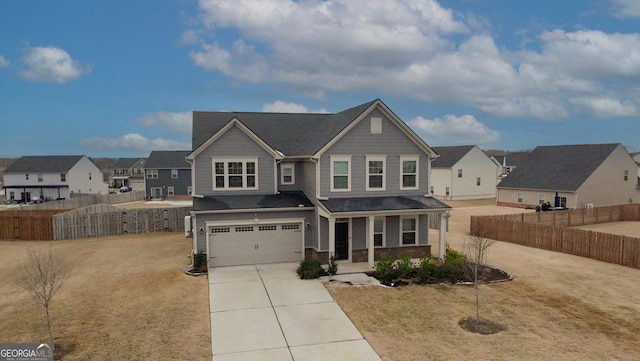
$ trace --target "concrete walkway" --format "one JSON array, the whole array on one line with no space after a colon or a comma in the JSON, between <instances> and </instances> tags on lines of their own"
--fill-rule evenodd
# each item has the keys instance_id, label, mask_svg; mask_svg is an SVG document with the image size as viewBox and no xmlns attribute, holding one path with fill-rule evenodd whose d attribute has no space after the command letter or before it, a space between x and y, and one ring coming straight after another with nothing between
<instances>
[{"instance_id":1,"label":"concrete walkway","mask_svg":"<svg viewBox=\"0 0 640 361\"><path fill-rule=\"evenodd\" d=\"M368 361L381 360L320 282L316 280L299 280L295 271L299 263L225 267L209 269L209 286L213 361L310 361L323 360Z\"/></svg>"}]
</instances>

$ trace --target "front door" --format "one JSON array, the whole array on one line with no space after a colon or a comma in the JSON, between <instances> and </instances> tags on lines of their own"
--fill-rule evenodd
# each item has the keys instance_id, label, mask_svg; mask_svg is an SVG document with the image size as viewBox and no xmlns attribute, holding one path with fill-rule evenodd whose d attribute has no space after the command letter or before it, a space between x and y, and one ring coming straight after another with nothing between
<instances>
[{"instance_id":1,"label":"front door","mask_svg":"<svg viewBox=\"0 0 640 361\"><path fill-rule=\"evenodd\" d=\"M335 255L337 260L349 260L349 221L347 220L345 221L336 221L335 226Z\"/></svg>"}]
</instances>

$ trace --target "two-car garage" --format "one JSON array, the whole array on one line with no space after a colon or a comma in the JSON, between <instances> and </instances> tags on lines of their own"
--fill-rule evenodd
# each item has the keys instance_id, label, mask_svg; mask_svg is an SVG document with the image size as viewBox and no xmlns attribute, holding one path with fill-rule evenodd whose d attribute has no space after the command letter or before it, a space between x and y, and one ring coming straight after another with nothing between
<instances>
[{"instance_id":1,"label":"two-car garage","mask_svg":"<svg viewBox=\"0 0 640 361\"><path fill-rule=\"evenodd\" d=\"M222 224L218 222L207 222L207 241L209 260L209 265L213 267L237 265L257 264L287 262L296 262L303 259L304 241L304 220L295 220L290 222L266 223L256 223Z\"/></svg>"}]
</instances>

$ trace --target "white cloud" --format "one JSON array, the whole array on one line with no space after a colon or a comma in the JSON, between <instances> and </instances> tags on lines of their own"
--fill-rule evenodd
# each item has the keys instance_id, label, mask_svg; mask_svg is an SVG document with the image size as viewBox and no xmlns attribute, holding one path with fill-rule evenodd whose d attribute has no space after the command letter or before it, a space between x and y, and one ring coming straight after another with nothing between
<instances>
[{"instance_id":1,"label":"white cloud","mask_svg":"<svg viewBox=\"0 0 640 361\"><path fill-rule=\"evenodd\" d=\"M10 64L10 62L1 55L0 56L0 68L9 66Z\"/></svg>"},{"instance_id":2,"label":"white cloud","mask_svg":"<svg viewBox=\"0 0 640 361\"><path fill-rule=\"evenodd\" d=\"M469 144L487 146L495 144L500 138L499 133L490 129L471 115L464 115L459 117L452 115L447 115L443 117L431 120L420 117L415 118L407 122L412 129L428 143L437 140L439 145L449 145L454 144L461 145L465 145Z\"/></svg>"},{"instance_id":3,"label":"white cloud","mask_svg":"<svg viewBox=\"0 0 640 361\"><path fill-rule=\"evenodd\" d=\"M201 43L189 54L196 64L206 70L215 71L237 80L252 83L282 83L292 85L298 92L323 97L326 92L368 91L382 95L405 96L433 103L461 104L474 107L496 117L531 117L548 120L555 120L577 115L607 117L640 115L640 98L637 87L640 77L640 33L620 34L589 30L570 32L555 30L543 32L516 50L505 48L483 30L493 28L486 19L471 15L461 18L434 0L387 0L370 7L369 0L304 1L282 0L248 0L242 1L200 0L200 8L203 25L198 34L215 40ZM637 0L616 0L631 15L640 4ZM231 40L215 36L230 30L239 37ZM608 102L586 102L580 99L602 99L604 94Z\"/></svg>"},{"instance_id":4,"label":"white cloud","mask_svg":"<svg viewBox=\"0 0 640 361\"><path fill-rule=\"evenodd\" d=\"M309 111L307 107L303 105L297 104L292 102L276 101L274 102L265 104L262 109L263 112L284 113L328 113L325 109L314 111Z\"/></svg>"},{"instance_id":5,"label":"white cloud","mask_svg":"<svg viewBox=\"0 0 640 361\"><path fill-rule=\"evenodd\" d=\"M614 15L621 18L629 18L640 17L640 2L637 0L611 0L614 7Z\"/></svg>"},{"instance_id":6,"label":"white cloud","mask_svg":"<svg viewBox=\"0 0 640 361\"><path fill-rule=\"evenodd\" d=\"M192 126L192 112L172 112L160 111L158 112L152 113L139 118L136 120L136 124L144 126L160 126L174 131L183 132L191 132Z\"/></svg>"},{"instance_id":7,"label":"white cloud","mask_svg":"<svg viewBox=\"0 0 640 361\"><path fill-rule=\"evenodd\" d=\"M51 46L46 47L32 47L27 49L23 58L24 69L20 74L27 80L39 82L49 82L64 83L70 80L77 79L84 73L91 72L88 68L84 69L80 63L72 58L64 49Z\"/></svg>"},{"instance_id":8,"label":"white cloud","mask_svg":"<svg viewBox=\"0 0 640 361\"><path fill-rule=\"evenodd\" d=\"M154 150L187 150L191 149L191 144L168 139L157 138L155 139L149 139L137 133L130 133L117 138L93 138L80 141L80 144L90 148L99 149L103 149L124 150L133 151L141 155L147 155Z\"/></svg>"}]
</instances>

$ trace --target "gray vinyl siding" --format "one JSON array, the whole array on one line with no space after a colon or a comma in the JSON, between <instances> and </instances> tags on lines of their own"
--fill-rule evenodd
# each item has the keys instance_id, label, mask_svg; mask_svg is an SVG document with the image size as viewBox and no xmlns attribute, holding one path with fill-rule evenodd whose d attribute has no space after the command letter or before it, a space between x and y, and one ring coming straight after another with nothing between
<instances>
[{"instance_id":1,"label":"gray vinyl siding","mask_svg":"<svg viewBox=\"0 0 640 361\"><path fill-rule=\"evenodd\" d=\"M204 195L223 194L270 194L274 193L274 159L272 155L246 135L243 131L236 127L232 127L211 145L198 154L194 161L195 171L194 194ZM258 190L213 190L213 158L218 159L251 158L257 158L258 162L257 166L258 174Z\"/></svg>"},{"instance_id":2,"label":"gray vinyl siding","mask_svg":"<svg viewBox=\"0 0 640 361\"><path fill-rule=\"evenodd\" d=\"M301 176L295 180L300 190L304 192L307 197L314 203L316 199L316 164L310 161L306 161L302 162L299 162L300 167L300 173L295 174ZM296 169L298 169L298 165L296 165Z\"/></svg>"},{"instance_id":3,"label":"gray vinyl siding","mask_svg":"<svg viewBox=\"0 0 640 361\"><path fill-rule=\"evenodd\" d=\"M428 156L392 122L376 109L364 118L335 144L322 155L320 161L321 176L320 181L321 196L328 197L341 197L388 196L414 194L427 194L429 189L428 178ZM351 156L351 192L331 192L331 155L338 156ZM367 166L365 155L374 156L386 156L385 168L386 191L366 191ZM400 190L400 156L415 156L419 156L419 190ZM370 117L382 117L382 134L371 134Z\"/></svg>"},{"instance_id":4,"label":"gray vinyl siding","mask_svg":"<svg viewBox=\"0 0 640 361\"><path fill-rule=\"evenodd\" d=\"M215 221L228 221L231 226L234 221L258 220L258 222L261 220L292 219L305 218L304 230L305 238L305 247L311 247L314 245L315 231L316 227L314 213L313 209L303 211L266 212L258 213L256 217L254 212L242 213L210 214L197 214L194 226L194 237L196 237L198 250L204 252L206 251L206 222ZM201 235L198 233L201 227L205 229L205 234ZM310 229L306 229L306 223L310 223Z\"/></svg>"},{"instance_id":5,"label":"gray vinyl siding","mask_svg":"<svg viewBox=\"0 0 640 361\"><path fill-rule=\"evenodd\" d=\"M319 251L329 250L329 222L327 218L323 217L319 217L320 221L320 229L319 227L320 235L320 247Z\"/></svg>"},{"instance_id":6,"label":"gray vinyl siding","mask_svg":"<svg viewBox=\"0 0 640 361\"><path fill-rule=\"evenodd\" d=\"M191 169L178 169L178 178L172 178L171 175L172 169L158 169L158 179L145 179L146 189L146 195L151 197L151 187L162 187L164 197L168 195L167 187L172 186L174 187L174 195L188 195L188 188L191 184Z\"/></svg>"},{"instance_id":7,"label":"gray vinyl siding","mask_svg":"<svg viewBox=\"0 0 640 361\"><path fill-rule=\"evenodd\" d=\"M366 229L367 219L363 217L357 218L351 218L352 226L352 246L353 250L363 249L367 249L366 238Z\"/></svg>"}]
</instances>

